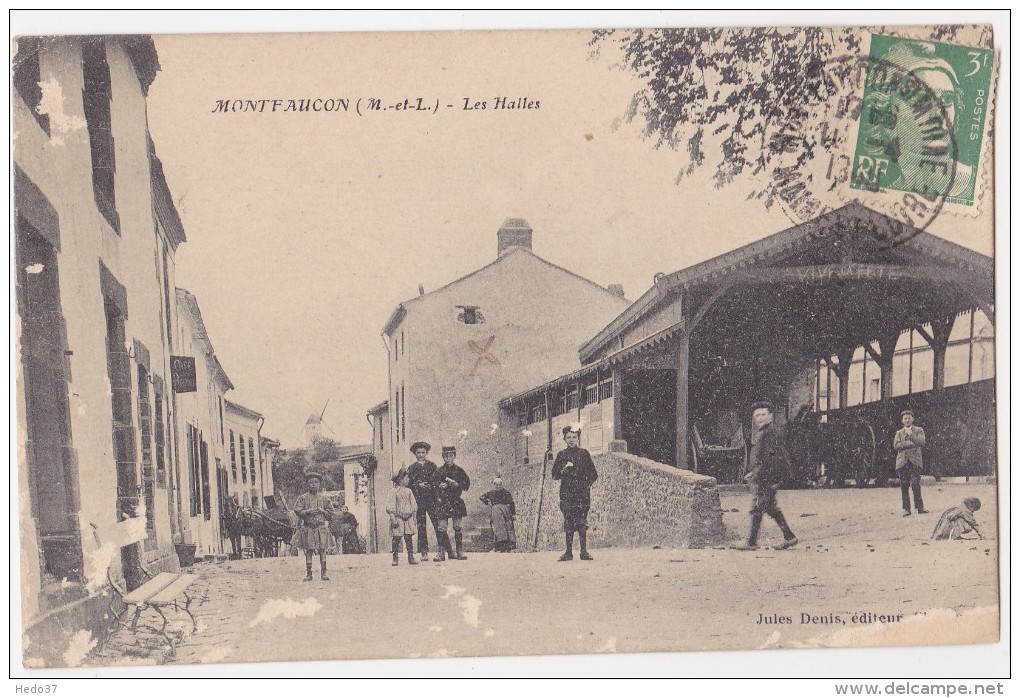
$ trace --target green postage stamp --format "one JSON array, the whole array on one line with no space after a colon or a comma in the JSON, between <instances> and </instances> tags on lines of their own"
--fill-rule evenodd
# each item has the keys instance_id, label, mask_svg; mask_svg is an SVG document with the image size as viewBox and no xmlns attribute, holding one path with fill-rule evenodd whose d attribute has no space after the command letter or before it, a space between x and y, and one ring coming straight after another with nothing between
<instances>
[{"instance_id":1,"label":"green postage stamp","mask_svg":"<svg viewBox=\"0 0 1020 698\"><path fill-rule=\"evenodd\" d=\"M851 188L876 192L897 190L973 207L980 174L980 164L994 63L993 50L938 42L916 40L877 34L872 36L863 97L863 104L850 179Z\"/></svg>"}]
</instances>

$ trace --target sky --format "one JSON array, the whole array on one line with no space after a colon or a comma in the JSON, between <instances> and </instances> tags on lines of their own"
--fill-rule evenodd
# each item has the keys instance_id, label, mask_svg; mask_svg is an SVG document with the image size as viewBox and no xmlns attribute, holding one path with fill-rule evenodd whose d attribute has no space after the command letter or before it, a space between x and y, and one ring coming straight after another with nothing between
<instances>
[{"instance_id":1,"label":"sky","mask_svg":"<svg viewBox=\"0 0 1020 698\"><path fill-rule=\"evenodd\" d=\"M236 388L231 398L265 414L267 434L294 446L307 416L328 404L324 418L334 437L346 444L367 442L371 433L364 413L386 397L386 353L379 333L396 304L473 271L496 257L496 230L506 217L524 217L534 229L534 253L600 284L621 283L631 301L648 289L656 272L671 272L790 226L785 214L744 199L756 182L743 180L719 191L710 183L711 166L677 184L682 157L641 136L641 124L623 119L630 98L641 85L631 73L614 69L612 50L593 60L587 31L523 32L155 36L161 68L148 96L150 130L189 239L177 252L177 283L197 295L215 350ZM350 99L350 112L286 112L287 99ZM987 253L991 237L957 225L930 230ZM217 100L281 100L277 112L216 111ZM357 101L375 97L388 106L421 100L439 112L390 109L356 115ZM538 103L534 109L496 110L496 98Z\"/></svg>"}]
</instances>

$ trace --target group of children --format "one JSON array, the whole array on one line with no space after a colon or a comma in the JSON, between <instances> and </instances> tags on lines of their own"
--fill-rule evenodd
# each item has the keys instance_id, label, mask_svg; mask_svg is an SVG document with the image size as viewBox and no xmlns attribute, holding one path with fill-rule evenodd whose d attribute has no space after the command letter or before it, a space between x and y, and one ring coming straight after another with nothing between
<instances>
[{"instance_id":1,"label":"group of children","mask_svg":"<svg viewBox=\"0 0 1020 698\"><path fill-rule=\"evenodd\" d=\"M305 552L306 574L304 581L312 581L313 554L317 553L320 561L320 578L327 582L326 552L330 545L329 523L336 515L332 502L322 491L322 476L314 470L307 470L305 476L308 490L296 500L294 510L299 522L292 544ZM401 546L406 549L408 565L418 564L414 557L413 539L415 535L427 535L424 530L418 531L419 505L410 487L410 473L403 467L393 478L393 491L385 509L390 517L390 533L392 544L392 565L398 565ZM516 509L512 496L503 487L501 479L497 477L493 481L494 488L480 498L491 510L496 552L509 552L516 547L514 520ZM464 560L460 535L460 510L452 512L457 538L457 551L449 550L449 559ZM444 538L445 526L439 525L440 548L450 548L448 537ZM460 503L460 492L467 487L461 483L451 500L455 504ZM446 559L442 550L436 561Z\"/></svg>"},{"instance_id":2,"label":"group of children","mask_svg":"<svg viewBox=\"0 0 1020 698\"><path fill-rule=\"evenodd\" d=\"M390 517L390 529L392 544L392 566L398 566L402 541L406 550L408 565L418 564L414 557L413 536L428 535L423 526L419 531L416 522L418 511L418 503L414 494L410 488L410 475L406 469L401 469L393 478L394 486L392 500L386 510ZM495 552L510 552L516 544L514 528L515 504L509 492L503 488L502 480L498 477L493 480L494 489L484 494L479 499L490 507ZM449 551L451 559L465 559L458 544L458 552ZM427 553L423 553L424 560Z\"/></svg>"},{"instance_id":3,"label":"group of children","mask_svg":"<svg viewBox=\"0 0 1020 698\"><path fill-rule=\"evenodd\" d=\"M582 560L592 560L586 548L587 516L590 503L589 490L598 476L587 451L578 447L579 428L567 427L563 430L567 448L557 455L552 478L562 481L560 491L567 548L560 561L572 560L572 539L575 532L579 533ZM326 581L326 553L330 540L329 521L334 515L332 503L321 491L322 478L317 472L307 472L308 491L297 499L295 510L300 524L292 543L305 551L306 567L305 581L312 580L312 554L317 551L320 561L321 579ZM390 517L393 565L398 565L402 541L406 549L408 565L417 565L413 551L413 536L427 536L407 468L402 468L393 478L393 493L386 510ZM502 482L498 477L493 481L494 489L481 497L481 501L490 506L497 552L509 552L515 543L514 526L515 507L512 496L502 486ZM971 533L983 539L974 515L981 507L980 499L968 497L960 504L944 511L937 522L931 537L937 540L959 539ZM437 534L441 548L450 548L444 519L452 516L457 537L457 553L449 549L450 559L463 560L460 520L466 513L459 495L470 486L465 472L463 480L455 489L456 510L441 512ZM790 547L798 541L788 530L774 501L775 494L773 486L771 504L753 516L751 537L743 549L754 549L762 513L771 513L784 529L784 543L776 547ZM912 440L897 434L901 461L909 461L904 454L923 446L923 431L912 425L913 414L904 412L904 432L911 436L911 428L922 435ZM421 462L428 450L428 444L419 441L412 449ZM448 465L452 467L455 447L444 447L444 456L450 456ZM919 513L927 513L920 504L916 486L915 497ZM418 544L426 560L427 538L424 545ZM907 503L907 490L912 483L904 487L903 501ZM898 463L903 477L908 469ZM441 550L437 561L445 559ZM905 513L909 516L909 507L905 504Z\"/></svg>"}]
</instances>

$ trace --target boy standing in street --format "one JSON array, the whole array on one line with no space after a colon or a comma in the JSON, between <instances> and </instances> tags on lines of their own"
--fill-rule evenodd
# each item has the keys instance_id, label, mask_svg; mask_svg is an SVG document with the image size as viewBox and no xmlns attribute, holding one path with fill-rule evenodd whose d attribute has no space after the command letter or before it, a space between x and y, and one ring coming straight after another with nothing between
<instances>
[{"instance_id":1,"label":"boy standing in street","mask_svg":"<svg viewBox=\"0 0 1020 698\"><path fill-rule=\"evenodd\" d=\"M451 445L442 446L443 465L438 468L433 479L433 490L436 494L435 505L438 529L437 534L440 551L434 561L439 562L445 561L447 552L451 560L466 560L463 550L462 520L468 513L461 495L470 488L470 479L466 472L455 463L457 449ZM452 519L456 545L456 553L453 552L448 533L449 519Z\"/></svg>"},{"instance_id":2,"label":"boy standing in street","mask_svg":"<svg viewBox=\"0 0 1020 698\"><path fill-rule=\"evenodd\" d=\"M413 537L417 531L414 519L418 508L413 492L408 488L409 480L406 470L402 469L393 477L393 495L390 506L385 509L390 516L390 528L392 540L392 566L397 566L399 562L400 545L402 537L406 547L408 565L419 564L414 560L413 543Z\"/></svg>"},{"instance_id":3,"label":"boy standing in street","mask_svg":"<svg viewBox=\"0 0 1020 698\"><path fill-rule=\"evenodd\" d=\"M798 540L790 528L777 502L777 493L790 471L789 457L783 442L783 433L774 423L774 407L771 402L763 401L752 405L752 446L750 454L750 471L745 479L751 484L753 494L750 529L746 543L734 547L739 550L756 550L758 537L763 516L767 514L775 520L783 534L785 540L773 547L777 550L785 550L797 544Z\"/></svg>"},{"instance_id":4,"label":"boy standing in street","mask_svg":"<svg viewBox=\"0 0 1020 698\"><path fill-rule=\"evenodd\" d=\"M558 561L568 561L573 559L573 537L575 530L579 538L581 560L594 560L587 550L587 517L590 507L590 490L598 475L589 452L579 447L580 427L566 426L562 431L566 448L557 454L552 470L552 478L560 481L560 507L564 517L564 528L567 548Z\"/></svg>"},{"instance_id":5,"label":"boy standing in street","mask_svg":"<svg viewBox=\"0 0 1020 698\"><path fill-rule=\"evenodd\" d=\"M894 449L896 453L895 469L900 481L903 517L911 516L910 491L912 490L916 510L919 515L928 513L923 504L920 482L923 467L922 448L926 443L924 429L914 425L914 413L910 410L906 410L901 413L901 421L903 428L897 431L894 438Z\"/></svg>"},{"instance_id":6,"label":"boy standing in street","mask_svg":"<svg viewBox=\"0 0 1020 698\"><path fill-rule=\"evenodd\" d=\"M435 496L432 486L432 482L437 470L436 464L426 458L431 446L426 441L416 441L410 448L416 459L407 469L407 474L409 478L409 486L416 499L417 504L416 523L418 542L418 550L422 561L427 561L430 548L427 529L427 520L431 519L436 538L439 539L435 506Z\"/></svg>"}]
</instances>

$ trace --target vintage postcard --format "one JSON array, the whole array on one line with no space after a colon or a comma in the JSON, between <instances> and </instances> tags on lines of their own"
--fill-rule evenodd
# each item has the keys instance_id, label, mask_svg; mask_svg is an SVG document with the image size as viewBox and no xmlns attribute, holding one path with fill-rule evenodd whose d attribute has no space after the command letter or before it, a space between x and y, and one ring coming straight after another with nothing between
<instances>
[{"instance_id":1,"label":"vintage postcard","mask_svg":"<svg viewBox=\"0 0 1020 698\"><path fill-rule=\"evenodd\" d=\"M13 660L27 669L339 660L996 644L1000 637L1000 465L996 459L995 115L1000 53L991 25L700 28L524 31L17 36L12 47L16 457L21 654Z\"/></svg>"}]
</instances>

